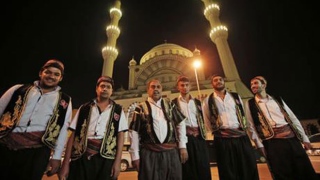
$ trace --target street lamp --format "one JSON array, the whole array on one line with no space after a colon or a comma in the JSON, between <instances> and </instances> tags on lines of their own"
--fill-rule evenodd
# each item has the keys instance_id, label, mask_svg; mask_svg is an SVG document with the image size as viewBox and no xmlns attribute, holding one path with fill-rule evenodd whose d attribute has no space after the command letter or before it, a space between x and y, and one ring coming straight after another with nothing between
<instances>
[{"instance_id":1,"label":"street lamp","mask_svg":"<svg viewBox=\"0 0 320 180\"><path fill-rule=\"evenodd\" d=\"M199 60L195 60L193 64L195 72L196 81L197 85L198 93L199 98L201 98L201 94L199 84L197 72L197 70L201 65L201 61Z\"/></svg>"}]
</instances>

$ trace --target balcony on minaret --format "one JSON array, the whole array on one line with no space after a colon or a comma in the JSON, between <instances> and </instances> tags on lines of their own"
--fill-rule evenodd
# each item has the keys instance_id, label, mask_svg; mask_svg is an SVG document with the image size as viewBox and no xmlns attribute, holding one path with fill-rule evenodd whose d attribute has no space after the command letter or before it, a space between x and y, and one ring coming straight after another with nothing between
<instances>
[{"instance_id":1,"label":"balcony on minaret","mask_svg":"<svg viewBox=\"0 0 320 180\"><path fill-rule=\"evenodd\" d=\"M111 19L115 18L120 19L122 15L122 13L120 9L116 8L111 8L110 11L110 15Z\"/></svg>"},{"instance_id":2,"label":"balcony on minaret","mask_svg":"<svg viewBox=\"0 0 320 180\"><path fill-rule=\"evenodd\" d=\"M227 39L228 35L228 30L226 26L221 25L214 27L210 32L210 37L213 42L217 41L215 40L219 38Z\"/></svg>"},{"instance_id":3,"label":"balcony on minaret","mask_svg":"<svg viewBox=\"0 0 320 180\"><path fill-rule=\"evenodd\" d=\"M104 59L108 59L110 58L114 60L118 55L118 50L116 48L109 46L107 46L103 48L102 51L102 52Z\"/></svg>"},{"instance_id":4,"label":"balcony on minaret","mask_svg":"<svg viewBox=\"0 0 320 180\"><path fill-rule=\"evenodd\" d=\"M113 37L118 38L120 34L120 29L116 26L112 25L108 25L110 26L107 26L106 30L108 38L109 37Z\"/></svg>"},{"instance_id":5,"label":"balcony on minaret","mask_svg":"<svg viewBox=\"0 0 320 180\"><path fill-rule=\"evenodd\" d=\"M217 17L219 17L220 9L218 5L216 4L212 4L210 5L205 8L204 13L205 17L209 20L212 18Z\"/></svg>"}]
</instances>

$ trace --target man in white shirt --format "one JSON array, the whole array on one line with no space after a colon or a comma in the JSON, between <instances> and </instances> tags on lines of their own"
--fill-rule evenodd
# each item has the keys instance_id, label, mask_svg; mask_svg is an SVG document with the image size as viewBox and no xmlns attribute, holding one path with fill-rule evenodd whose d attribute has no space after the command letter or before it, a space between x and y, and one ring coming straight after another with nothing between
<instances>
[{"instance_id":1,"label":"man in white shirt","mask_svg":"<svg viewBox=\"0 0 320 180\"><path fill-rule=\"evenodd\" d=\"M186 117L185 124L186 122L186 131L188 139L187 147L188 155L188 159L186 163L182 164L183 175L182 175L184 180L196 179L203 180L211 180L211 172L209 158L208 147L206 141L206 133L205 124L203 118L202 110L201 105L201 101L191 96L190 92L191 86L189 78L186 76L180 75L177 80L177 88L180 93L178 97L172 100L172 101Z\"/></svg>"},{"instance_id":2,"label":"man in white shirt","mask_svg":"<svg viewBox=\"0 0 320 180\"><path fill-rule=\"evenodd\" d=\"M60 171L58 175L59 179L78 180L108 180L115 179L119 176L122 151L124 140L124 134L128 129L128 123L122 107L121 105L117 104L112 100L110 98L112 94L114 86L114 82L112 78L107 76L101 76L98 80L96 86L96 98L82 105L78 110L70 126L71 134L66 149L65 157Z\"/></svg>"},{"instance_id":3,"label":"man in white shirt","mask_svg":"<svg viewBox=\"0 0 320 180\"><path fill-rule=\"evenodd\" d=\"M168 99L163 99L161 94L162 90L162 86L159 80L154 79L149 81L147 85L148 97L147 101L141 103L137 106L133 116L133 118L129 128L130 129L129 134L131 138L131 143L130 150L133 166L138 170L138 179L141 180L182 180L182 172L181 163L185 163L188 158L186 147L187 140L186 133L185 118L175 105L171 103Z\"/></svg>"},{"instance_id":4,"label":"man in white shirt","mask_svg":"<svg viewBox=\"0 0 320 180\"><path fill-rule=\"evenodd\" d=\"M62 92L61 87L57 85L62 81L64 73L64 64L55 58L46 62L39 72L40 79L31 84L19 84L12 87L4 93L0 100L0 180L14 179L17 180L24 179L41 180L45 170L50 177L60 169L62 155L67 139L67 129L71 121L72 112L71 97ZM52 149L52 158L50 159L51 153Z\"/></svg>"},{"instance_id":5,"label":"man in white shirt","mask_svg":"<svg viewBox=\"0 0 320 180\"><path fill-rule=\"evenodd\" d=\"M280 97L272 96L266 93L267 82L265 78L261 76L256 76L251 81L251 89L255 96L246 103L246 114L249 121L254 125L259 138L260 139L255 139L257 145L262 154L266 157L269 167L274 179L318 179L314 169L306 153L305 149L310 149L312 148L309 140L296 116ZM304 146L304 149L301 144L301 142Z\"/></svg>"},{"instance_id":6,"label":"man in white shirt","mask_svg":"<svg viewBox=\"0 0 320 180\"><path fill-rule=\"evenodd\" d=\"M248 122L246 121L242 101L239 95L233 92L227 92L224 79L221 75L213 75L211 79L212 86L214 90L203 102L203 110L205 122L208 128L208 132L212 132L214 136L214 146L216 150L217 163L220 180L240 179L247 180L258 180L259 178L258 170L254 150L248 135L247 132L250 132L250 136L253 137L255 133Z\"/></svg>"}]
</instances>

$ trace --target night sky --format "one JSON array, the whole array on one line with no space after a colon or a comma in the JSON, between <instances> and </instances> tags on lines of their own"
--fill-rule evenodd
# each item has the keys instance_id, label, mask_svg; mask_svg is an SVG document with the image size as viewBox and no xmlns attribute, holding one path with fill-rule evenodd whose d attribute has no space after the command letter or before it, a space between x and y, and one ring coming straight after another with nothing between
<instances>
[{"instance_id":1,"label":"night sky","mask_svg":"<svg viewBox=\"0 0 320 180\"><path fill-rule=\"evenodd\" d=\"M0 83L0 96L10 87L18 83L29 83L38 79L38 73L41 67L48 59L56 58L65 63L65 76L61 84L62 89L73 98L73 105L76 109L83 103L95 97L95 84L102 71L103 60L101 50L106 45L107 39L105 28L110 23L109 10L114 0L97 1L87 0L30 0L26 1L16 0L11 2L6 1L1 7L1 32L0 50L1 60ZM229 28L228 42L241 78L248 87L250 79L258 74L266 77L268 81L267 93L280 95L300 119L320 118L320 99L316 87L319 83L319 70L316 64L319 59L319 11L315 1L291 0L260 0L256 1L242 0L221 0L217 1L220 6L220 21ZM123 0L121 7L123 15L119 23L121 33L117 43L119 54L115 63L113 76L116 82L116 89L122 87L127 90L128 82L128 63L134 57L138 62L144 54L155 46L166 42L180 45L192 51L197 47L201 52L207 78L212 74L223 72L215 45L209 38L210 25L203 15L204 4L199 0L164 0L160 1L148 0Z\"/></svg>"}]
</instances>

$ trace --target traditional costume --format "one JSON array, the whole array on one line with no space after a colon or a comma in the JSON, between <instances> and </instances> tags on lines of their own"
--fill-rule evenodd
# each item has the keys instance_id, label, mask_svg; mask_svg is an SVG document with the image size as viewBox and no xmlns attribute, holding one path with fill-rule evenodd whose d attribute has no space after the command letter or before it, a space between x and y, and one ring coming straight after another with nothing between
<instances>
[{"instance_id":1,"label":"traditional costume","mask_svg":"<svg viewBox=\"0 0 320 180\"><path fill-rule=\"evenodd\" d=\"M214 93L213 93L204 100L203 105L204 118L209 130L214 134L214 146L216 150L217 163L220 180L258 180L259 177L256 159L253 147L247 133L250 129L245 117L242 105L242 101L237 93L230 92L226 92L225 96L223 100Z\"/></svg>"},{"instance_id":2,"label":"traditional costume","mask_svg":"<svg viewBox=\"0 0 320 180\"><path fill-rule=\"evenodd\" d=\"M182 113L178 110L176 106L166 99L161 99L155 103L149 96L148 101L140 103L136 109L131 123L129 127L131 131L131 147L130 149L132 160L140 159L140 166L138 174L138 180L173 180L171 179L182 180L182 171L178 148L186 148L186 144L187 140L186 136L184 120L185 118Z\"/></svg>"},{"instance_id":3,"label":"traditional costume","mask_svg":"<svg viewBox=\"0 0 320 180\"><path fill-rule=\"evenodd\" d=\"M186 132L188 139L187 147L188 155L188 159L186 163L182 164L182 170L183 174L182 175L184 180L198 179L205 180L211 180L211 171L210 167L208 147L206 141L206 132L205 125L202 112L201 104L200 100L191 97L187 103L181 96L172 100L172 101L186 117Z\"/></svg>"}]
</instances>

